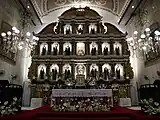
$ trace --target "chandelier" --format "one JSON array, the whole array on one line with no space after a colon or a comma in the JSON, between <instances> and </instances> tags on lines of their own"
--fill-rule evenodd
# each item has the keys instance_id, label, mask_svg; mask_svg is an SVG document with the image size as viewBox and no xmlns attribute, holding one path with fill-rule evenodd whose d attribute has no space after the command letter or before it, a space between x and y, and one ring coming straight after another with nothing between
<instances>
[{"instance_id":1,"label":"chandelier","mask_svg":"<svg viewBox=\"0 0 160 120\"><path fill-rule=\"evenodd\" d=\"M145 54L146 54L150 51L154 51L154 45L158 44L160 41L160 31L156 30L153 32L151 32L150 28L146 28L144 32L141 34L137 32L139 31L134 31L133 35L134 36L127 39L128 44L132 51L134 51L139 50Z\"/></svg>"},{"instance_id":2,"label":"chandelier","mask_svg":"<svg viewBox=\"0 0 160 120\"><path fill-rule=\"evenodd\" d=\"M33 50L37 44L37 43L39 39L39 38L35 36L29 32L28 33L29 29L29 25L31 25L30 20L31 22L31 16L27 10L27 6L26 8L22 14L22 17L19 23L20 27L21 25L21 30L17 29L16 27L12 27L12 30L5 33L6 32L1 33L3 45L4 46L3 49L4 49L8 52L10 51L15 53L18 51L16 50L21 50L25 48L30 48L28 49Z\"/></svg>"}]
</instances>

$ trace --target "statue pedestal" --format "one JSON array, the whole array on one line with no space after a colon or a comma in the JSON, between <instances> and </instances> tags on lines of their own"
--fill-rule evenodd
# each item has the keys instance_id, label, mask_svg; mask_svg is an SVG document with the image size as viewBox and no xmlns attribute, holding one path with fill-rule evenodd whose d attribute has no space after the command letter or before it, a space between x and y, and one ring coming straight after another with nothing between
<instances>
[{"instance_id":1,"label":"statue pedestal","mask_svg":"<svg viewBox=\"0 0 160 120\"><path fill-rule=\"evenodd\" d=\"M76 86L85 86L85 75L76 75Z\"/></svg>"}]
</instances>

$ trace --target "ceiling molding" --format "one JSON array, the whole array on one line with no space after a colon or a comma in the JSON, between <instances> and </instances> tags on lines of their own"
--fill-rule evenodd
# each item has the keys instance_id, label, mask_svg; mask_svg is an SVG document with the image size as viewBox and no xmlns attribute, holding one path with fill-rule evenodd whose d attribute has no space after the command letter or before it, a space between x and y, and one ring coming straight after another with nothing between
<instances>
[{"instance_id":1,"label":"ceiling molding","mask_svg":"<svg viewBox=\"0 0 160 120\"><path fill-rule=\"evenodd\" d=\"M57 7L50 10L47 11L49 12L46 12L43 16L43 17L48 15L48 14L57 10L65 8L70 8L74 6L70 5L65 5L63 6ZM101 7L97 5L89 5L89 7L98 8L106 11L111 13L116 16L119 16L117 12L116 14L114 11L104 7Z\"/></svg>"},{"instance_id":2,"label":"ceiling molding","mask_svg":"<svg viewBox=\"0 0 160 120\"><path fill-rule=\"evenodd\" d=\"M144 1L146 0L135 0L137 1L133 0L129 0L131 1L128 0L128 3L126 3L126 6L125 11L124 9L122 13L121 11L121 17L118 23L119 24L127 25L130 20L134 15L135 12L140 6L143 2ZM134 8L131 7L134 6Z\"/></svg>"},{"instance_id":3,"label":"ceiling molding","mask_svg":"<svg viewBox=\"0 0 160 120\"><path fill-rule=\"evenodd\" d=\"M39 17L41 18L43 14L38 6L37 2L34 0L30 0L30 1L33 5Z\"/></svg>"},{"instance_id":4,"label":"ceiling molding","mask_svg":"<svg viewBox=\"0 0 160 120\"><path fill-rule=\"evenodd\" d=\"M127 9L127 8L131 2L133 0L126 0L126 1L121 11L119 16L120 16L121 19L122 17L125 13Z\"/></svg>"}]
</instances>

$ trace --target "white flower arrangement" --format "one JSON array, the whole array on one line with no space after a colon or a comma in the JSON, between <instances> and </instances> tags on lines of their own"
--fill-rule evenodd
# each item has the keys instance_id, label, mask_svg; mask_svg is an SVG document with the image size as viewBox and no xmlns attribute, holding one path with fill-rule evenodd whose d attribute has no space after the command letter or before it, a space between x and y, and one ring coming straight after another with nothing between
<instances>
[{"instance_id":1,"label":"white flower arrangement","mask_svg":"<svg viewBox=\"0 0 160 120\"><path fill-rule=\"evenodd\" d=\"M160 114L160 104L157 102L152 99L154 98L149 98L148 100L144 99L140 100L141 108L143 112L144 110L144 112L149 114L150 115L155 115Z\"/></svg>"},{"instance_id":2,"label":"white flower arrangement","mask_svg":"<svg viewBox=\"0 0 160 120\"><path fill-rule=\"evenodd\" d=\"M54 100L52 105L51 106L53 111L57 112L58 111L64 112L67 111L75 111L73 112L78 111L76 112L80 111L83 112L90 111L101 112L105 112L110 111L110 110L112 106L105 102L100 99L95 98L94 100L88 99L90 98L83 100L85 99L79 100L78 101L75 97L75 99L71 98L70 100L57 100L62 102L60 103L58 102L57 104L55 100ZM109 102L108 99L107 101Z\"/></svg>"},{"instance_id":3,"label":"white flower arrangement","mask_svg":"<svg viewBox=\"0 0 160 120\"><path fill-rule=\"evenodd\" d=\"M6 101L2 103L0 100L0 115L3 116L10 115L14 115L17 111L18 113L18 107L22 107L18 104L21 102L21 99L18 100L17 97L14 97L12 102L10 104L9 101Z\"/></svg>"}]
</instances>

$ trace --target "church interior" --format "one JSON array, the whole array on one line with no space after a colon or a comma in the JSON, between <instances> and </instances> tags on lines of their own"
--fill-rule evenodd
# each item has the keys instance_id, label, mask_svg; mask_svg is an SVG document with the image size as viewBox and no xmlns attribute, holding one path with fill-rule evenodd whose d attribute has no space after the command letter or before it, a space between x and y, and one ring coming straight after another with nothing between
<instances>
[{"instance_id":1,"label":"church interior","mask_svg":"<svg viewBox=\"0 0 160 120\"><path fill-rule=\"evenodd\" d=\"M109 120L132 119L159 119L160 111L160 41L160 29L159 16L160 0L2 0L0 6L0 84L0 118L5 119L28 119L47 120L56 119L60 120L65 119L83 119L93 119L98 120L105 119Z\"/></svg>"}]
</instances>

